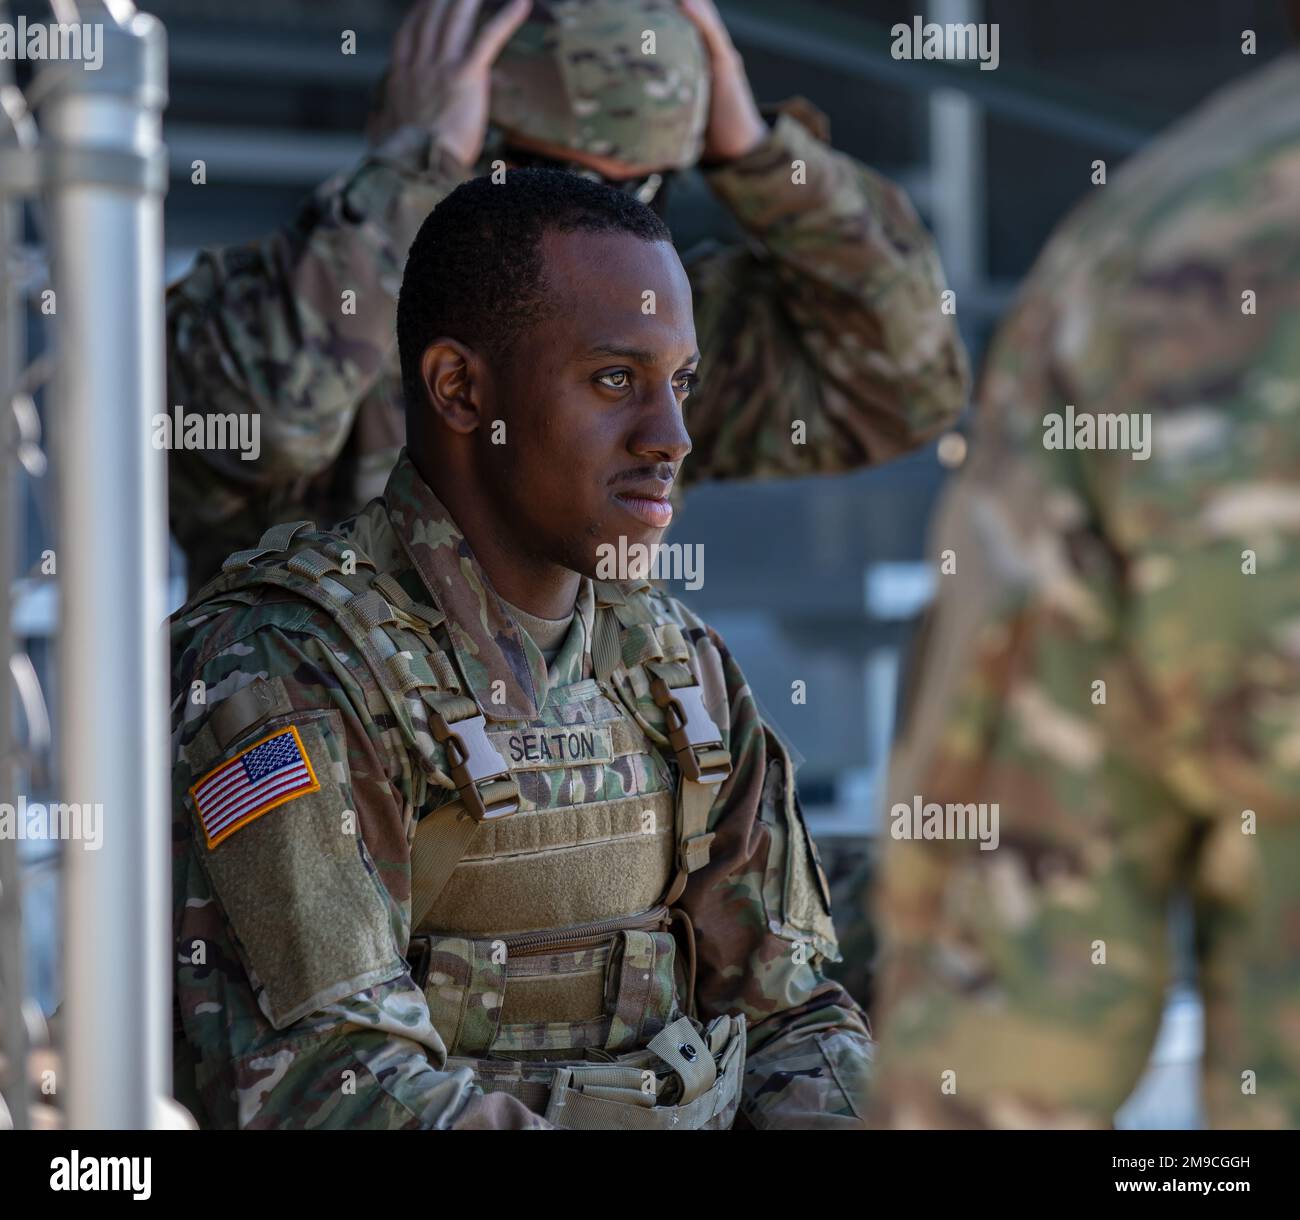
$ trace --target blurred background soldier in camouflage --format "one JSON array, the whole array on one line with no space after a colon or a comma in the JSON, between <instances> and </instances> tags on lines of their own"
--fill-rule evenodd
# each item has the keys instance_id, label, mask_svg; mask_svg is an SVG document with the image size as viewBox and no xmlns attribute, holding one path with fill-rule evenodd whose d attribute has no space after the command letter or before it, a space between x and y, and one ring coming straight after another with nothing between
<instances>
[{"instance_id":1,"label":"blurred background soldier in camouflage","mask_svg":"<svg viewBox=\"0 0 1300 1220\"><path fill-rule=\"evenodd\" d=\"M697 161L712 190L749 235L747 244L687 253L700 345L710 375L691 402L693 450L682 481L839 472L888 459L921 444L953 421L965 401L966 359L952 318L939 311L943 278L931 240L900 188L827 145L824 118L797 98L763 121L740 58L710 0L535 0L487 0L428 0L414 7L394 39L392 59L368 133L372 147L360 165L319 187L293 225L258 242L205 252L168 294L169 402L192 412L260 415L260 458L245 462L237 451L172 450L171 524L188 558L191 589L212 575L223 557L279 521L341 519L382 490L405 434L394 335L395 297L408 247L420 222L451 188L494 164L554 164L608 180L661 208L668 178Z\"/></svg>"},{"instance_id":2,"label":"blurred background soldier in camouflage","mask_svg":"<svg viewBox=\"0 0 1300 1220\"><path fill-rule=\"evenodd\" d=\"M1175 892L1191 895L1205 1024L1205 1103L1210 1124L1223 1127L1300 1126L1300 63L1292 55L1214 99L1097 190L1052 239L991 350L978 395L977 447L942 511L932 543L956 571L939 577L940 594L890 785L891 803L997 807L1001 844L989 852L968 839L888 840L875 884L882 952L876 1031L881 1040L878 1120L895 1126L1107 1126L1143 1071L1158 1027L1169 970L1168 911ZM1149 450L1094 447L1108 415L1148 429ZM1072 447L1048 446L1073 412ZM891 834L915 828L891 806Z\"/></svg>"}]
</instances>

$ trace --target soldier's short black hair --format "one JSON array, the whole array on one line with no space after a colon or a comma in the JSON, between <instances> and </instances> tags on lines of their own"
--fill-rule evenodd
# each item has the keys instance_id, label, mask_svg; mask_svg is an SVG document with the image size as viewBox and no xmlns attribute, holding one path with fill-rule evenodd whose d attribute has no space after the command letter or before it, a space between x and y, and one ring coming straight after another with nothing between
<instances>
[{"instance_id":1,"label":"soldier's short black hair","mask_svg":"<svg viewBox=\"0 0 1300 1220\"><path fill-rule=\"evenodd\" d=\"M545 231L620 231L648 241L672 241L665 222L646 205L619 190L560 169L526 168L505 170L503 182L486 175L463 183L443 199L423 223L411 247L404 270L397 309L397 335L407 415L424 404L419 362L427 345L438 336L452 337L497 361L508 357L519 337L548 314L547 291L540 242Z\"/></svg>"}]
</instances>

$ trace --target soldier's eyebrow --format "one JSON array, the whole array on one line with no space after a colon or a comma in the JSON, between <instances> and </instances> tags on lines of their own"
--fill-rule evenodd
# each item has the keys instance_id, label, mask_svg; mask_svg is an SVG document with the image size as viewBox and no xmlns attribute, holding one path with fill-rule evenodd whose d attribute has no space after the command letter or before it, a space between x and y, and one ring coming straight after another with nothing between
<instances>
[{"instance_id":1,"label":"soldier's eyebrow","mask_svg":"<svg viewBox=\"0 0 1300 1220\"><path fill-rule=\"evenodd\" d=\"M657 363L656 354L647 350L616 344L599 344L589 349L588 355L593 356L600 355L626 358L645 365L652 365ZM697 350L682 363L689 364L700 360L700 354Z\"/></svg>"}]
</instances>

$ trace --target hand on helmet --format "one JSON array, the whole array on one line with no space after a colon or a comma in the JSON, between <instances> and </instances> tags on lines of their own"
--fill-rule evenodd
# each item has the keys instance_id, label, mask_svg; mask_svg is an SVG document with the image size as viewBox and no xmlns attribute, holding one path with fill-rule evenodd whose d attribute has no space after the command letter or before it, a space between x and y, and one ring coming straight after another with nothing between
<instances>
[{"instance_id":1,"label":"hand on helmet","mask_svg":"<svg viewBox=\"0 0 1300 1220\"><path fill-rule=\"evenodd\" d=\"M768 129L760 114L745 72L742 58L733 43L713 0L681 0L682 12L697 28L709 54L711 67L710 109L702 157L705 162L737 159L753 150L766 137Z\"/></svg>"},{"instance_id":2,"label":"hand on helmet","mask_svg":"<svg viewBox=\"0 0 1300 1220\"><path fill-rule=\"evenodd\" d=\"M423 0L411 9L395 36L380 109L372 116L367 135L375 145L406 123L430 129L441 146L464 165L471 166L478 160L487 133L491 68L502 48L528 15L532 0L513 0L485 23L476 38L473 33L481 0Z\"/></svg>"}]
</instances>

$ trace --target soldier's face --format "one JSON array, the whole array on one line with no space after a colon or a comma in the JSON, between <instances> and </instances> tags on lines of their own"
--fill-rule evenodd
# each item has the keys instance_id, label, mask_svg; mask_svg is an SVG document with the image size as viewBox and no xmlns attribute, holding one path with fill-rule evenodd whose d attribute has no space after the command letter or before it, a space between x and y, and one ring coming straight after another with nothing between
<instances>
[{"instance_id":1,"label":"soldier's face","mask_svg":"<svg viewBox=\"0 0 1300 1220\"><path fill-rule=\"evenodd\" d=\"M556 300L555 312L520 339L508 368L496 371L494 414L506 421L506 444L486 447L485 460L491 463L509 511L499 516L516 535L515 542L552 562L594 577L605 545L657 542L673 516L667 496L691 445L683 414L699 359L687 276L673 246L620 233L548 233L542 238L548 293Z\"/></svg>"}]
</instances>

